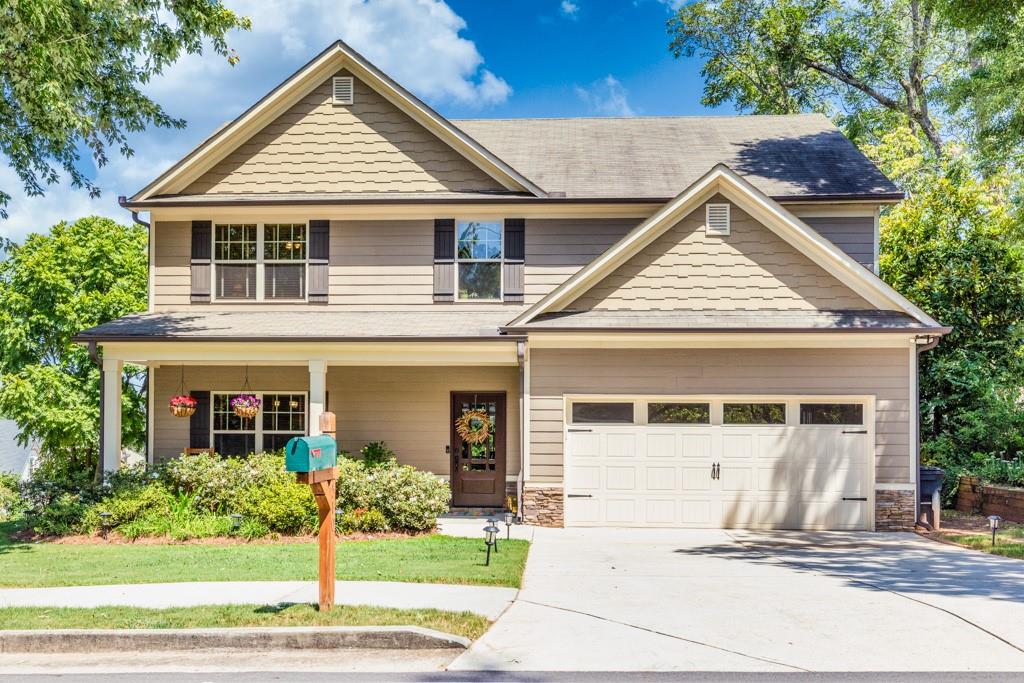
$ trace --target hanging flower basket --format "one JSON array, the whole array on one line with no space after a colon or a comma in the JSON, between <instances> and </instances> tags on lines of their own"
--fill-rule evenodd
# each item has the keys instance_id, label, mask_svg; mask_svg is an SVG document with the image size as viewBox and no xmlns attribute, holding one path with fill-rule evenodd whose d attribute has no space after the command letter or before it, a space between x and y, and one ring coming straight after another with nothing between
<instances>
[{"instance_id":1,"label":"hanging flower basket","mask_svg":"<svg viewBox=\"0 0 1024 683\"><path fill-rule=\"evenodd\" d=\"M261 400L253 394L241 394L232 398L231 405L234 413L241 418L250 419L255 418L259 411L261 404Z\"/></svg>"},{"instance_id":2,"label":"hanging flower basket","mask_svg":"<svg viewBox=\"0 0 1024 683\"><path fill-rule=\"evenodd\" d=\"M478 409L466 411L455 421L455 427L458 434L463 441L468 444L475 445L485 443L488 439L490 435L490 419L487 411Z\"/></svg>"},{"instance_id":3,"label":"hanging flower basket","mask_svg":"<svg viewBox=\"0 0 1024 683\"><path fill-rule=\"evenodd\" d=\"M170 399L169 408L172 415L183 418L192 416L196 412L197 406L197 401L189 395L176 395Z\"/></svg>"}]
</instances>

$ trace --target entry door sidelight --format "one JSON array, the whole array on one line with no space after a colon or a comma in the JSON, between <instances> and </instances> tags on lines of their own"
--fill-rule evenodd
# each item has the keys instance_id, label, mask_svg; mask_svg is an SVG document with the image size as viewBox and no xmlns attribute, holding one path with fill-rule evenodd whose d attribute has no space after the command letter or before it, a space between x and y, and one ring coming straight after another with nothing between
<instances>
[{"instance_id":1,"label":"entry door sidelight","mask_svg":"<svg viewBox=\"0 0 1024 683\"><path fill-rule=\"evenodd\" d=\"M504 393L453 392L451 396L451 428L452 460L451 465L452 505L456 507L476 506L499 507L504 504L506 467L506 397ZM465 439L459 432L460 417L479 410L480 416L469 420L462 420L471 431ZM482 438L482 429L486 429L486 438Z\"/></svg>"}]
</instances>

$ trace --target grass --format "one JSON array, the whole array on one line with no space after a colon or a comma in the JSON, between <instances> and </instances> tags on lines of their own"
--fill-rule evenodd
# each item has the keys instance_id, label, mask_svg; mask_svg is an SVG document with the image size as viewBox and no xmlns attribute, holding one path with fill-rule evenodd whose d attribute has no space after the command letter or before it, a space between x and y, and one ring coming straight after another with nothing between
<instances>
[{"instance_id":1,"label":"grass","mask_svg":"<svg viewBox=\"0 0 1024 683\"><path fill-rule=\"evenodd\" d=\"M9 535L17 529L14 523L0 524L0 587L29 587L203 581L315 580L317 575L317 542L269 544L86 544L30 543L15 541ZM500 541L499 554L492 553L490 566L484 566L485 550L483 540L434 535L405 538L344 542L337 544L336 575L339 580L361 580L486 585L519 587L529 543L521 540Z\"/></svg>"},{"instance_id":2,"label":"grass","mask_svg":"<svg viewBox=\"0 0 1024 683\"><path fill-rule=\"evenodd\" d=\"M475 639L484 633L490 624L485 617L466 612L457 613L430 609L400 609L364 606L337 606L329 612L320 613L314 604L288 604L279 606L237 605L157 609L123 607L75 608L0 608L0 629L109 629L157 629L261 626L376 626L407 625L418 626Z\"/></svg>"},{"instance_id":3,"label":"grass","mask_svg":"<svg viewBox=\"0 0 1024 683\"><path fill-rule=\"evenodd\" d=\"M992 545L991 533L987 531L969 532L957 530L958 522L963 518L970 517L954 511L943 511L943 523L947 528L933 534L940 539L977 550L997 555L1018 559L1024 559L1024 524L1003 521L997 533L996 544Z\"/></svg>"}]
</instances>

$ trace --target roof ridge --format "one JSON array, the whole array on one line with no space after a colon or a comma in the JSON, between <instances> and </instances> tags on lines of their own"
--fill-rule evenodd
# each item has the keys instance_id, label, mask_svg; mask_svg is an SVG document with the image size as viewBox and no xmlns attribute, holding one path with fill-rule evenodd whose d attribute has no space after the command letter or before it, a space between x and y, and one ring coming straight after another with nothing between
<instances>
[{"instance_id":1,"label":"roof ridge","mask_svg":"<svg viewBox=\"0 0 1024 683\"><path fill-rule=\"evenodd\" d=\"M450 118L450 122L505 121L570 121L649 120L688 120L709 119L713 120L736 119L766 119L805 118L820 117L830 121L825 115L817 112L786 114L763 114L679 115L621 116L537 117L498 117Z\"/></svg>"}]
</instances>

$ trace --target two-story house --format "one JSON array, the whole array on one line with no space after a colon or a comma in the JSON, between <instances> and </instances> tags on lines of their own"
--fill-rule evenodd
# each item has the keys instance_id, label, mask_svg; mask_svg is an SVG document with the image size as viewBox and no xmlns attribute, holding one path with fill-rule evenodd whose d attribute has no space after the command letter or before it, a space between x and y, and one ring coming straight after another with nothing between
<instances>
[{"instance_id":1,"label":"two-story house","mask_svg":"<svg viewBox=\"0 0 1024 683\"><path fill-rule=\"evenodd\" d=\"M525 520L540 524L848 529L908 528L914 522L918 457L917 355L949 331L877 278L879 210L903 196L823 115L780 116L447 120L339 41L122 204L150 214L150 310L86 330L76 338L103 353L103 467L120 466L120 372L124 362L150 368L148 458L155 464L197 447L232 456L281 447L294 435L316 432L321 411L335 412L340 447L353 453L369 441L385 441L403 462L450 480L454 506L502 506L507 495L518 495ZM259 415L246 420L232 413L231 397L250 391L263 400ZM183 391L198 400L198 410L188 419L171 415L167 401Z\"/></svg>"}]
</instances>

